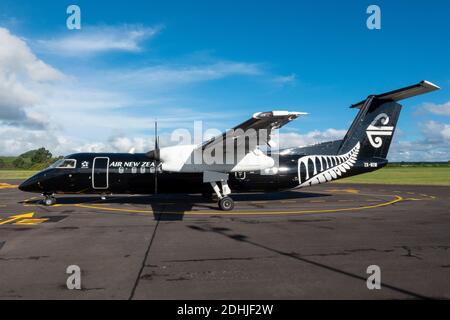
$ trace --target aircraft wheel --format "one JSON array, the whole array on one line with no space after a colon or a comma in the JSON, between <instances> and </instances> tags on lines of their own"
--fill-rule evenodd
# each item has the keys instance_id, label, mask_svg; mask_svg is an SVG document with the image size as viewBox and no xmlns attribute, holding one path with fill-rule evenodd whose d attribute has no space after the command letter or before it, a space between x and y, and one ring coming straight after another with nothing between
<instances>
[{"instance_id":1,"label":"aircraft wheel","mask_svg":"<svg viewBox=\"0 0 450 320\"><path fill-rule=\"evenodd\" d=\"M219 200L219 208L224 211L229 211L233 210L234 206L234 202L232 198L227 196Z\"/></svg>"},{"instance_id":2,"label":"aircraft wheel","mask_svg":"<svg viewBox=\"0 0 450 320\"><path fill-rule=\"evenodd\" d=\"M51 206L55 204L56 203L56 199L53 197L48 197L44 199L44 204L47 206Z\"/></svg>"}]
</instances>

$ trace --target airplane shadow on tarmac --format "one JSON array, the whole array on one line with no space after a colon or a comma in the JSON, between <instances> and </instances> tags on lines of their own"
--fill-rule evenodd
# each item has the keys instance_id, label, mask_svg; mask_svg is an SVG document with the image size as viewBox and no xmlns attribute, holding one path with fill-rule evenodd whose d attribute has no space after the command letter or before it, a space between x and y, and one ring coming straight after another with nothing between
<instances>
[{"instance_id":1,"label":"airplane shadow on tarmac","mask_svg":"<svg viewBox=\"0 0 450 320\"><path fill-rule=\"evenodd\" d=\"M206 198L198 194L159 194L157 195L112 195L106 196L106 199L102 200L99 195L66 195L57 196L57 204L64 205L88 204L97 205L107 204L108 206L112 204L111 208L132 212L135 210L146 210L149 205L156 221L176 221L183 220L184 214L194 209L202 210L222 212L218 209L217 202ZM321 193L290 191L283 192L261 193L249 193L233 194L232 197L235 201L237 205L242 201L250 202L255 201L270 201L327 197L331 196L331 194ZM41 199L26 200L27 204L40 205L44 206ZM22 200L20 203L26 203ZM261 210L265 210L262 206Z\"/></svg>"}]
</instances>

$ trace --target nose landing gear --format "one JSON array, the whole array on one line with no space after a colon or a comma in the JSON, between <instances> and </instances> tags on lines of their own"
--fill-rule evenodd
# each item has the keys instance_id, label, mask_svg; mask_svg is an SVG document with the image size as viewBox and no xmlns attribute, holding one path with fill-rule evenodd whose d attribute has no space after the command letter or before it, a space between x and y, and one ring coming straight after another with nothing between
<instances>
[{"instance_id":1,"label":"nose landing gear","mask_svg":"<svg viewBox=\"0 0 450 320\"><path fill-rule=\"evenodd\" d=\"M44 194L44 198L43 203L47 206L51 206L55 204L56 202L56 198L52 195L54 194Z\"/></svg>"}]
</instances>

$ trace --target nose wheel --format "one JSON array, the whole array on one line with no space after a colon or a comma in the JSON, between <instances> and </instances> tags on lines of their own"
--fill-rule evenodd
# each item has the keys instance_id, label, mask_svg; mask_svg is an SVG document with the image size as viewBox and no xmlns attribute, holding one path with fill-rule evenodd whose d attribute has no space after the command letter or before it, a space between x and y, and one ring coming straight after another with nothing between
<instances>
[{"instance_id":1,"label":"nose wheel","mask_svg":"<svg viewBox=\"0 0 450 320\"><path fill-rule=\"evenodd\" d=\"M56 198L52 195L44 195L45 197L43 201L43 203L47 206L51 206L55 204L56 202Z\"/></svg>"}]
</instances>

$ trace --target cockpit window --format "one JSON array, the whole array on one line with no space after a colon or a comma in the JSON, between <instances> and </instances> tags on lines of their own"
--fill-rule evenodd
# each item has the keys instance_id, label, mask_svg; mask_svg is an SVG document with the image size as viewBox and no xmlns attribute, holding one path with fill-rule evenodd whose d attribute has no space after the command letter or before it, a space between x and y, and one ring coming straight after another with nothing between
<instances>
[{"instance_id":1,"label":"cockpit window","mask_svg":"<svg viewBox=\"0 0 450 320\"><path fill-rule=\"evenodd\" d=\"M76 166L76 160L74 159L60 159L51 165L49 168L75 168Z\"/></svg>"}]
</instances>

